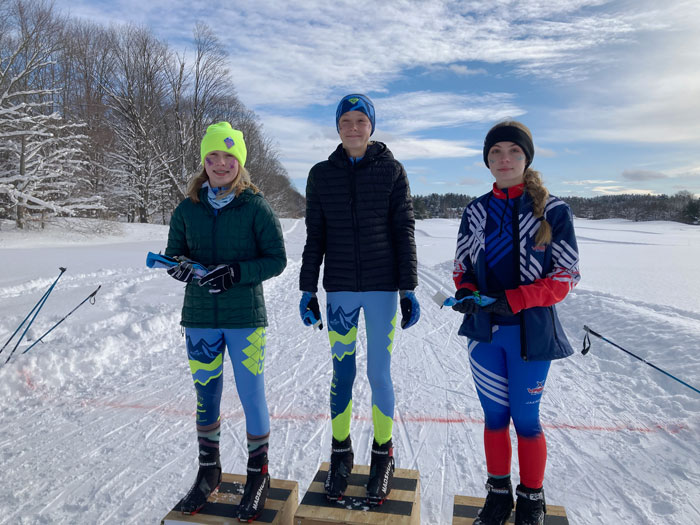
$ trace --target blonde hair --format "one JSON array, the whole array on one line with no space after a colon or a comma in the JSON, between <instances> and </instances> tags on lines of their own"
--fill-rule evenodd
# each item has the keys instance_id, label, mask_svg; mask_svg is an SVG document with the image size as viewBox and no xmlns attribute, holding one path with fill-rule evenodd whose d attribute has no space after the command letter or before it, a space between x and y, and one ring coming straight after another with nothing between
<instances>
[{"instance_id":1,"label":"blonde hair","mask_svg":"<svg viewBox=\"0 0 700 525\"><path fill-rule=\"evenodd\" d=\"M234 191L237 198L245 189L250 188L255 194L260 192L258 187L252 183L250 175L246 168L239 164L239 171L230 188L218 194L216 198L222 198L228 195ZM202 167L198 174L191 179L188 185L187 192L187 196L195 203L199 203L199 192L204 183L208 181L208 176L204 167Z\"/></svg>"},{"instance_id":2,"label":"blonde hair","mask_svg":"<svg viewBox=\"0 0 700 525\"><path fill-rule=\"evenodd\" d=\"M535 238L536 245L546 245L551 243L552 233L551 226L544 217L545 206L549 197L549 192L543 183L540 173L528 166L525 171L524 176L524 189L530 196L533 202L533 213L536 218L540 219L540 225ZM532 141L532 134L528 127L518 121L510 120L501 122L493 126L489 132L497 128L505 126L515 127L526 133Z\"/></svg>"}]
</instances>

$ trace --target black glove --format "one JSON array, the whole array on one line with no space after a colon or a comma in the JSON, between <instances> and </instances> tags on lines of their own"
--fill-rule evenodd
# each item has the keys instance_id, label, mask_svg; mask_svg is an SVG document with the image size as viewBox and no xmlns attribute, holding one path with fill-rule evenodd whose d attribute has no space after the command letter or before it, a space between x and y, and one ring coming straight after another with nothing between
<instances>
[{"instance_id":1,"label":"black glove","mask_svg":"<svg viewBox=\"0 0 700 525\"><path fill-rule=\"evenodd\" d=\"M483 311L502 316L513 316L514 314L508 302L504 290L499 292L495 292L482 294L481 296L495 298L494 302L486 306L480 307Z\"/></svg>"},{"instance_id":2,"label":"black glove","mask_svg":"<svg viewBox=\"0 0 700 525\"><path fill-rule=\"evenodd\" d=\"M456 304L452 306L452 309L460 313L465 314L473 314L479 310L479 307L473 299L468 298L463 301ZM462 288L456 291L455 297L458 301L466 297L472 296L474 292L466 288Z\"/></svg>"},{"instance_id":3,"label":"black glove","mask_svg":"<svg viewBox=\"0 0 700 525\"><path fill-rule=\"evenodd\" d=\"M183 261L178 264L167 269L167 273L172 277L177 280L182 282L187 283L191 282L195 276L195 270L192 261Z\"/></svg>"},{"instance_id":4,"label":"black glove","mask_svg":"<svg viewBox=\"0 0 700 525\"><path fill-rule=\"evenodd\" d=\"M209 293L213 294L217 294L229 289L236 283L240 281L240 266L236 263L229 265L220 265L218 266L201 277L199 281L199 286L210 286Z\"/></svg>"}]
</instances>

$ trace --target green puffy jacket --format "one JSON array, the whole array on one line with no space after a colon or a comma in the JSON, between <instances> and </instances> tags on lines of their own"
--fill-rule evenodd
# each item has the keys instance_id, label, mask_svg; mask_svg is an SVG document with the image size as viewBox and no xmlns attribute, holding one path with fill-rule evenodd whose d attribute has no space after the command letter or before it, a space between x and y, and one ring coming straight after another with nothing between
<instances>
[{"instance_id":1,"label":"green puffy jacket","mask_svg":"<svg viewBox=\"0 0 700 525\"><path fill-rule=\"evenodd\" d=\"M210 294L208 285L201 288L196 280L187 284L182 312L181 325L186 327L207 328L239 328L267 326L267 318L264 300L262 281L280 274L286 266L286 255L281 227L278 219L262 195L247 189L217 213L208 201L206 187L199 192L200 202L196 203L188 198L180 203L171 217L166 256L185 256L210 268L220 264L239 263L241 278L231 289L218 294Z\"/></svg>"}]
</instances>

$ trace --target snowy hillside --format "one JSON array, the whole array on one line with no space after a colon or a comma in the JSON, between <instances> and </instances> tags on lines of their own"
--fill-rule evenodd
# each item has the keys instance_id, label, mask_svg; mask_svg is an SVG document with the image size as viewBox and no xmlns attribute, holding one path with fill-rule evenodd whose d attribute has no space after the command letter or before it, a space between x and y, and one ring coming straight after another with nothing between
<instances>
[{"instance_id":1,"label":"snowy hillside","mask_svg":"<svg viewBox=\"0 0 700 525\"><path fill-rule=\"evenodd\" d=\"M36 339L101 284L95 305L85 304L25 356L26 340L0 370L0 523L157 523L191 485L196 471L195 397L178 320L184 288L161 270L145 268L146 252L164 250L167 227L66 220L44 231L18 232L6 220L0 228L0 347L57 276L59 266L68 267L28 334ZM592 352L553 363L541 407L550 456L544 484L549 504L565 506L572 524L700 524L700 395L602 341L594 338ZM456 335L460 316L448 309L441 310L429 299L439 287L451 292L451 264L458 225L458 220L418 221L416 239L419 246L421 321L408 331L397 330L392 368L396 391L395 449L397 466L421 471L422 523L450 523L454 494L483 496L485 476L481 412L467 363L466 340ZM576 220L583 280L560 307L560 316L574 347L580 349L584 324L694 386L700 388L700 228L678 224ZM305 234L303 220L282 220L289 260L285 273L265 284L269 318L266 379L271 418L270 469L273 477L297 480L303 494L321 462L328 459L331 438L328 401L331 366L327 335L302 326L298 316L297 280ZM222 417L222 459L226 471L243 473L246 448L243 414L235 393L231 368L227 365ZM360 341L352 436L358 463L368 462L372 435L369 386L364 375L364 343ZM0 354L3 364L14 344Z\"/></svg>"}]
</instances>

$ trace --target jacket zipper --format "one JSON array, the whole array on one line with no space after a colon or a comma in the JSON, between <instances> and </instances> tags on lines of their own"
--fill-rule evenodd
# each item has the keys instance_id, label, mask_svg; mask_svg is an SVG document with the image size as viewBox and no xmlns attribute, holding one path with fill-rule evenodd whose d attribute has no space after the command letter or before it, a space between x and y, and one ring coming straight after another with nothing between
<instances>
[{"instance_id":1,"label":"jacket zipper","mask_svg":"<svg viewBox=\"0 0 700 525\"><path fill-rule=\"evenodd\" d=\"M500 218L499 233L499 237L502 235L503 231L504 218L510 201L510 196L509 189L505 187L506 199L506 200L504 208ZM514 203L514 210L515 208L515 201Z\"/></svg>"},{"instance_id":2,"label":"jacket zipper","mask_svg":"<svg viewBox=\"0 0 700 525\"><path fill-rule=\"evenodd\" d=\"M519 212L519 200L515 199L513 201L513 251L515 274L518 284L521 280L520 255L520 235ZM520 324L520 338L521 348L520 353L521 357L524 361L528 361L527 354L527 346L526 329L523 312L518 313Z\"/></svg>"},{"instance_id":3,"label":"jacket zipper","mask_svg":"<svg viewBox=\"0 0 700 525\"><path fill-rule=\"evenodd\" d=\"M356 175L355 164L351 163L351 195L350 199L352 220L353 224L355 256L355 290L360 292L360 283L361 267L360 250L359 227L357 216L356 203Z\"/></svg>"},{"instance_id":4,"label":"jacket zipper","mask_svg":"<svg viewBox=\"0 0 700 525\"><path fill-rule=\"evenodd\" d=\"M214 254L213 260L214 262L218 261L218 257L216 239L216 231L217 219L218 215L217 211L212 209L214 215L212 227L212 236L213 256ZM211 296L213 295L214 303L214 327L218 327L219 324L218 319L218 294L208 294Z\"/></svg>"},{"instance_id":5,"label":"jacket zipper","mask_svg":"<svg viewBox=\"0 0 700 525\"><path fill-rule=\"evenodd\" d=\"M554 314L553 306L549 306L548 309L550 314L550 318L552 323L552 327L555 341L560 347L560 343L559 338L557 332Z\"/></svg>"}]
</instances>

